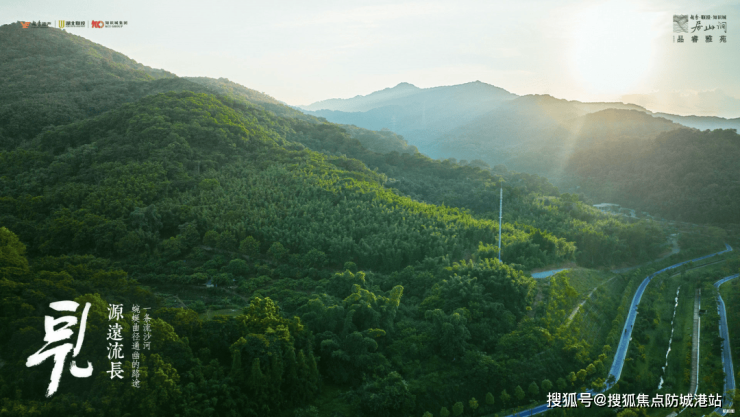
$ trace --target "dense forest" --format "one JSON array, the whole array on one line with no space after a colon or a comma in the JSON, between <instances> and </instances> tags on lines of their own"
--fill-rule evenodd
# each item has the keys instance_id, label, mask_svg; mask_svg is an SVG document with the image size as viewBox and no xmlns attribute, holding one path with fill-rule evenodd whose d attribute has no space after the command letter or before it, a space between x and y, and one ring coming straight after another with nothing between
<instances>
[{"instance_id":1,"label":"dense forest","mask_svg":"<svg viewBox=\"0 0 740 417\"><path fill-rule=\"evenodd\" d=\"M184 395L189 384L208 384L194 376L218 371L234 382L220 405L243 404L256 415L274 414L314 397L321 377L329 383L356 388L347 403L364 413L409 411L439 400L443 387L427 379L441 370L460 380L461 395L474 392L483 380L498 380L504 390L507 367L523 367L527 356L498 342L503 337L515 346L532 337L524 314L533 296L534 282L517 269L494 260L497 224L462 210L415 201L381 185L386 179L355 159L314 153L282 138L275 115L226 98L185 92L151 96L94 118L47 130L25 145L2 154L4 234L13 259L3 285L9 344L26 348L5 358L8 389L25 393L21 398L38 399L42 377L22 378L23 360L35 346L13 338L36 336L46 300L104 294L106 300L156 304L151 293L135 284L204 285L209 279L221 286L235 286L235 294L250 298L243 315L200 323L193 309L154 311L180 344L178 348L160 346L162 366L169 369L172 389ZM571 259L576 245L529 226L506 224L504 252L531 267ZM289 390L288 378L304 385L305 395L283 400L277 393ZM490 368L475 385L464 371L482 361ZM168 401L165 407L208 408L208 403L190 404L184 399ZM280 325L238 324L256 317L286 322ZM424 361L421 369L403 369L410 358ZM134 410L123 400L135 394L120 393L120 409ZM426 368L431 357L442 362L434 373ZM391 400L377 400L373 390L387 391ZM270 359L270 345L280 350L280 359ZM259 333L284 326L288 334ZM269 341L271 336L286 342L283 347ZM96 409L103 406L84 394ZM546 345L553 340L546 337L537 343ZM26 268L24 253L33 260ZM460 367L445 362L460 359Z\"/></svg>"},{"instance_id":2,"label":"dense forest","mask_svg":"<svg viewBox=\"0 0 740 417\"><path fill-rule=\"evenodd\" d=\"M278 115L315 121L319 121L283 104L272 97L232 82L225 78L187 77L180 78L171 73L142 65L119 53L75 35L56 30L24 32L18 30L18 25L0 26L4 53L0 58L0 79L4 88L0 91L0 149L10 149L24 141L31 139L45 128L95 116L148 95L171 91L186 91L223 95L242 100ZM375 132L353 127L350 133L369 149L386 152L395 150L401 152L415 151L402 138L390 132Z\"/></svg>"},{"instance_id":3,"label":"dense forest","mask_svg":"<svg viewBox=\"0 0 740 417\"><path fill-rule=\"evenodd\" d=\"M561 390L603 386L609 357L640 271L616 277L611 284L620 297L599 296L601 332L586 331L567 318L579 299L566 274L539 284L527 274L532 269L570 262L602 268L651 260L663 252L664 231L649 222L630 222L601 213L535 175L508 172L496 173L484 161L433 160L419 153L396 134L333 124L295 111L273 99L223 79L185 79L141 65L104 47L55 29L23 32L18 25L0 26L0 42L8 52L1 60L0 243L0 406L6 415L119 415L390 416L490 413L542 400L554 385ZM92 304L82 353L95 367L91 378L75 378L65 371L58 394L44 399L53 361L27 368L26 359L44 345L44 316L51 314L49 303L63 299ZM151 308L153 343L141 357L141 388L109 378L106 345L108 303L123 303L126 311L123 334L130 341L132 304ZM498 192L504 188L502 262L498 261ZM123 367L128 376L133 367L127 355ZM199 294L186 302L177 294Z\"/></svg>"},{"instance_id":4,"label":"dense forest","mask_svg":"<svg viewBox=\"0 0 740 417\"><path fill-rule=\"evenodd\" d=\"M303 107L334 122L350 123L369 128L393 127L422 152L438 158L452 157L468 161L477 160L491 166L504 165L510 169L544 176L561 189L585 194L590 201L615 203L667 219L706 224L737 224L737 184L739 171L730 161L736 160L739 142L730 136L738 120L707 117L685 117L651 112L639 106L620 103L585 103L560 99L547 95L517 96L483 83L476 82L455 86L421 89L404 84L367 95L344 100L327 100ZM462 97L475 104L473 110L460 102Z\"/></svg>"},{"instance_id":5,"label":"dense forest","mask_svg":"<svg viewBox=\"0 0 740 417\"><path fill-rule=\"evenodd\" d=\"M677 220L688 222L718 224L740 224L740 171L737 162L740 157L740 135L734 130L724 130L702 131L685 128L663 133L649 141L625 140L606 141L574 152L568 164L568 169L586 192L603 200L618 202L624 206L636 208Z\"/></svg>"}]
</instances>

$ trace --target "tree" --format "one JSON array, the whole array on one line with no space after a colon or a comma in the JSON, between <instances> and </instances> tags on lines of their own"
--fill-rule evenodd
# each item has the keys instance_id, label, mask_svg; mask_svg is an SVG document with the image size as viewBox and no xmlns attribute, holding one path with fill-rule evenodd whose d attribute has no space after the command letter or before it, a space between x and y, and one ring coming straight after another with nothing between
<instances>
[{"instance_id":1,"label":"tree","mask_svg":"<svg viewBox=\"0 0 740 417\"><path fill-rule=\"evenodd\" d=\"M189 223L182 224L178 226L179 233L178 237L181 237L185 246L190 249L200 244L201 241L200 234L198 231L196 222L187 222Z\"/></svg>"},{"instance_id":2,"label":"tree","mask_svg":"<svg viewBox=\"0 0 740 417\"><path fill-rule=\"evenodd\" d=\"M520 385L518 385L516 386L514 394L515 396L519 402L523 401L525 397L525 393L523 389L522 389Z\"/></svg>"},{"instance_id":3,"label":"tree","mask_svg":"<svg viewBox=\"0 0 740 417\"><path fill-rule=\"evenodd\" d=\"M198 313L203 313L206 311L206 307L203 301L202 300L198 300L191 304L190 307L191 308Z\"/></svg>"},{"instance_id":4,"label":"tree","mask_svg":"<svg viewBox=\"0 0 740 417\"><path fill-rule=\"evenodd\" d=\"M433 417L433 414L428 411L426 411L423 415L422 417Z\"/></svg>"},{"instance_id":5,"label":"tree","mask_svg":"<svg viewBox=\"0 0 740 417\"><path fill-rule=\"evenodd\" d=\"M606 370L602 359L598 359L600 360L597 360L593 363L595 366L596 371L600 374L603 374Z\"/></svg>"},{"instance_id":6,"label":"tree","mask_svg":"<svg viewBox=\"0 0 740 417\"><path fill-rule=\"evenodd\" d=\"M457 417L458 416L462 415L462 414L464 410L464 406L462 402L456 402L453 406L453 416Z\"/></svg>"},{"instance_id":7,"label":"tree","mask_svg":"<svg viewBox=\"0 0 740 417\"><path fill-rule=\"evenodd\" d=\"M494 405L495 401L493 394L491 392L487 392L485 400L487 405L492 406Z\"/></svg>"},{"instance_id":8,"label":"tree","mask_svg":"<svg viewBox=\"0 0 740 417\"><path fill-rule=\"evenodd\" d=\"M539 395L539 389L536 383L534 382L530 383L530 384L528 388L528 392L530 396L530 398L534 399L535 398Z\"/></svg>"},{"instance_id":9,"label":"tree","mask_svg":"<svg viewBox=\"0 0 740 417\"><path fill-rule=\"evenodd\" d=\"M245 260L241 259L232 259L229 263L223 270L237 276L245 277L249 274L250 270L250 266Z\"/></svg>"},{"instance_id":10,"label":"tree","mask_svg":"<svg viewBox=\"0 0 740 417\"><path fill-rule=\"evenodd\" d=\"M450 416L450 412L449 411L446 407L442 407L440 410L440 417L448 417Z\"/></svg>"},{"instance_id":11,"label":"tree","mask_svg":"<svg viewBox=\"0 0 740 417\"><path fill-rule=\"evenodd\" d=\"M216 286L221 287L226 287L232 284L232 280L233 279L229 278L229 274L221 273L217 274L213 277L213 282Z\"/></svg>"},{"instance_id":12,"label":"tree","mask_svg":"<svg viewBox=\"0 0 740 417\"><path fill-rule=\"evenodd\" d=\"M205 234L203 238L203 244L206 246L212 247L216 247L218 243L219 237L219 233L213 230L208 230Z\"/></svg>"},{"instance_id":13,"label":"tree","mask_svg":"<svg viewBox=\"0 0 740 417\"><path fill-rule=\"evenodd\" d=\"M558 379L556 382L557 386L560 391L565 391L567 384L564 378L558 378Z\"/></svg>"},{"instance_id":14,"label":"tree","mask_svg":"<svg viewBox=\"0 0 740 417\"><path fill-rule=\"evenodd\" d=\"M479 406L479 404L475 397L472 397L470 401L469 399L469 405L473 412L474 415L476 411Z\"/></svg>"},{"instance_id":15,"label":"tree","mask_svg":"<svg viewBox=\"0 0 740 417\"><path fill-rule=\"evenodd\" d=\"M208 192L209 191L213 191L220 187L220 182L216 179L203 179L199 184L199 188L204 191Z\"/></svg>"},{"instance_id":16,"label":"tree","mask_svg":"<svg viewBox=\"0 0 740 417\"><path fill-rule=\"evenodd\" d=\"M244 254L251 258L259 254L259 249L260 243L256 239L251 236L248 236L240 242L239 251Z\"/></svg>"},{"instance_id":17,"label":"tree","mask_svg":"<svg viewBox=\"0 0 740 417\"><path fill-rule=\"evenodd\" d=\"M223 231L219 236L217 243L217 247L224 250L228 251L232 251L236 249L236 238L232 232L228 231Z\"/></svg>"},{"instance_id":18,"label":"tree","mask_svg":"<svg viewBox=\"0 0 740 417\"><path fill-rule=\"evenodd\" d=\"M542 381L541 386L543 393L551 392L550 391L553 386L552 382L548 379L546 379Z\"/></svg>"},{"instance_id":19,"label":"tree","mask_svg":"<svg viewBox=\"0 0 740 417\"><path fill-rule=\"evenodd\" d=\"M598 378L592 382L592 386L596 391L602 390L605 385L605 381L604 378Z\"/></svg>"},{"instance_id":20,"label":"tree","mask_svg":"<svg viewBox=\"0 0 740 417\"><path fill-rule=\"evenodd\" d=\"M596 365L595 367L593 363L587 366L586 371L587 375L593 375L596 371Z\"/></svg>"},{"instance_id":21,"label":"tree","mask_svg":"<svg viewBox=\"0 0 740 417\"><path fill-rule=\"evenodd\" d=\"M250 375L248 382L248 388L250 389L254 403L261 404L261 411L269 415L269 407L267 404L270 402L267 385L267 379L262 371L259 358L253 358Z\"/></svg>"},{"instance_id":22,"label":"tree","mask_svg":"<svg viewBox=\"0 0 740 417\"><path fill-rule=\"evenodd\" d=\"M572 385L575 382L577 377L576 376L575 372L572 371L568 376L567 378L569 382L571 382Z\"/></svg>"},{"instance_id":23,"label":"tree","mask_svg":"<svg viewBox=\"0 0 740 417\"><path fill-rule=\"evenodd\" d=\"M472 337L466 326L467 320L462 309L457 310L448 316L443 310L439 309L427 310L425 313L425 319L432 321L434 330L434 341L442 356L449 358L457 357L464 355L467 343L465 342Z\"/></svg>"},{"instance_id":24,"label":"tree","mask_svg":"<svg viewBox=\"0 0 740 417\"><path fill-rule=\"evenodd\" d=\"M170 237L169 239L162 241L160 245L162 256L167 259L174 259L180 256L185 247L183 239L179 237L178 238Z\"/></svg>"},{"instance_id":25,"label":"tree","mask_svg":"<svg viewBox=\"0 0 740 417\"><path fill-rule=\"evenodd\" d=\"M172 364L164 361L160 355L156 354L152 354L146 358L146 368L148 371L145 375L142 371L142 378L148 377L148 381L141 381L149 387L144 397L137 400L139 410L138 415L147 416L155 416L163 414L169 414L174 411L181 393L178 383L180 378L176 370Z\"/></svg>"},{"instance_id":26,"label":"tree","mask_svg":"<svg viewBox=\"0 0 740 417\"><path fill-rule=\"evenodd\" d=\"M584 381L586 376L587 376L587 371L584 369L582 369L578 371L577 376L578 380L583 381Z\"/></svg>"},{"instance_id":27,"label":"tree","mask_svg":"<svg viewBox=\"0 0 740 417\"><path fill-rule=\"evenodd\" d=\"M267 252L267 253L274 261L279 262L283 261L288 254L288 250L279 242L274 242L270 247Z\"/></svg>"},{"instance_id":28,"label":"tree","mask_svg":"<svg viewBox=\"0 0 740 417\"><path fill-rule=\"evenodd\" d=\"M343 269L346 270L351 271L349 272L356 273L357 271L357 265L353 262L349 261L344 263Z\"/></svg>"},{"instance_id":29,"label":"tree","mask_svg":"<svg viewBox=\"0 0 740 417\"><path fill-rule=\"evenodd\" d=\"M511 399L511 397L506 390L505 388L501 393L500 398L505 407L506 406L506 404L507 406Z\"/></svg>"},{"instance_id":30,"label":"tree","mask_svg":"<svg viewBox=\"0 0 740 417\"><path fill-rule=\"evenodd\" d=\"M28 271L28 262L25 256L26 247L13 232L4 227L0 227L0 268L17 268L24 271Z\"/></svg>"},{"instance_id":31,"label":"tree","mask_svg":"<svg viewBox=\"0 0 740 417\"><path fill-rule=\"evenodd\" d=\"M414 402L414 396L409 392L408 385L398 373L394 371L389 373L386 377L382 378L375 376L370 380L365 383L357 390L360 400L360 406L366 414L370 415L387 416L401 414L407 414L413 408Z\"/></svg>"}]
</instances>

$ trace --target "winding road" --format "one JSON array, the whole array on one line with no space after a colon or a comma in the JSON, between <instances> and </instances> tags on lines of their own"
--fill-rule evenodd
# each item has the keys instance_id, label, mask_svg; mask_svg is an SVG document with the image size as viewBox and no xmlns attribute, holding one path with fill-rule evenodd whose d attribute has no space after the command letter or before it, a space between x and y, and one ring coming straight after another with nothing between
<instances>
[{"instance_id":1,"label":"winding road","mask_svg":"<svg viewBox=\"0 0 740 417\"><path fill-rule=\"evenodd\" d=\"M722 360L725 376L723 408L728 410L732 405L732 398L728 393L728 391L735 389L734 369L732 359L729 335L729 331L727 322L725 305L720 293L718 300L718 312L720 316L719 328L721 336L723 340L722 351ZM736 274L724 278L716 282L714 285L717 289L724 283L740 276L740 274ZM713 411L721 415L725 415L722 408L718 408Z\"/></svg>"},{"instance_id":2,"label":"winding road","mask_svg":"<svg viewBox=\"0 0 740 417\"><path fill-rule=\"evenodd\" d=\"M633 327L637 312L637 307L647 286L654 277L662 273L679 267L690 262L694 262L723 254L733 250L730 245L725 244L726 248L725 250L701 257L675 264L657 271L645 278L638 288L632 301L626 322L624 326L622 336L615 354L615 358L609 373L609 377L613 377L613 383L607 383L607 390L611 388L620 378L630 341Z\"/></svg>"},{"instance_id":3,"label":"winding road","mask_svg":"<svg viewBox=\"0 0 740 417\"><path fill-rule=\"evenodd\" d=\"M672 270L690 262L695 262L729 252L733 250L729 244L725 244L726 248L725 250L682 262L669 266L651 274L642 281L635 294L631 303L627 319L624 326L622 334L607 381L611 380L611 383L607 382L605 391L611 388L620 378L624 363L626 357L637 312L637 307L647 286L654 277L664 272ZM724 323L724 331L723 336L725 340L723 351L723 363L725 367L725 372L727 375L727 368L725 356L729 358L728 362L730 367L732 366L730 354L729 339L727 336L727 330L726 319L724 313L724 303L720 301L723 307L721 315L720 328L722 333L722 326ZM521 417L539 414L550 410L545 403L534 408L511 414L505 417ZM718 286L730 279L737 276L737 275L720 280L713 285ZM734 378L732 378L732 385L734 388ZM726 390L727 388L728 380L726 379ZM727 401L722 404L727 405ZM721 408L718 412L721 414ZM732 376L732 372L728 373Z\"/></svg>"}]
</instances>

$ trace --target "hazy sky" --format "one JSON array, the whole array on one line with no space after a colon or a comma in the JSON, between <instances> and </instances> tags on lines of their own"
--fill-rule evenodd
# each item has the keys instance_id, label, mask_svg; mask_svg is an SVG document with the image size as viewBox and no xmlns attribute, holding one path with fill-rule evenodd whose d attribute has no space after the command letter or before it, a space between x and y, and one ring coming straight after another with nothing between
<instances>
[{"instance_id":1,"label":"hazy sky","mask_svg":"<svg viewBox=\"0 0 740 417\"><path fill-rule=\"evenodd\" d=\"M294 105L330 98L364 95L406 81L420 87L458 84L478 80L521 94L546 93L562 98L590 101L619 99L623 95L662 95L666 97L715 97L723 94L740 99L740 5L738 1L658 1L646 2L614 1L404 1L148 1L134 0L107 2L77 0L53 1L0 1L0 25L21 20L128 20L128 26L122 29L67 29L74 33L118 51L146 65L167 70L181 76L224 77ZM673 14L726 14L728 31L703 31L695 45L685 33L685 43L674 43ZM706 34L713 34L713 43L706 43ZM719 35L727 35L727 43L720 43ZM715 89L714 95L697 94Z\"/></svg>"}]
</instances>

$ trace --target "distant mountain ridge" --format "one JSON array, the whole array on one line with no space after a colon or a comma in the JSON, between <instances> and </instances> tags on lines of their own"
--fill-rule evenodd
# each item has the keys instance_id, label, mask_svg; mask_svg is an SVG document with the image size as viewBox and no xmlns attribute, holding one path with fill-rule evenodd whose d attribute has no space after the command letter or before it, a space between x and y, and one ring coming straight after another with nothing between
<instances>
[{"instance_id":1,"label":"distant mountain ridge","mask_svg":"<svg viewBox=\"0 0 740 417\"><path fill-rule=\"evenodd\" d=\"M657 113L666 113L691 117L693 116L716 117L732 119L737 119L740 114L740 99L727 94L720 90L700 91L684 90L682 91L659 91L646 94L633 94L621 96L621 101L639 104Z\"/></svg>"},{"instance_id":2,"label":"distant mountain ridge","mask_svg":"<svg viewBox=\"0 0 740 417\"><path fill-rule=\"evenodd\" d=\"M512 170L545 176L564 192L584 192L594 198L621 204L678 219L704 223L737 223L735 196L738 169L733 168L736 135L731 132L708 134L695 130L740 129L740 119L702 116L683 116L652 112L637 104L610 102L591 103L567 100L539 94L520 96L491 85L477 82L429 89L410 88L405 84L368 95L340 101L326 100L305 108L326 108L308 112L334 122L374 129L387 128L400 134L421 152L434 158L459 160L461 165L486 163L497 172ZM708 201L712 202L703 210L701 204ZM700 161L693 160L693 155L701 155ZM712 145L702 143L711 138ZM693 174L686 175L691 165Z\"/></svg>"},{"instance_id":3,"label":"distant mountain ridge","mask_svg":"<svg viewBox=\"0 0 740 417\"><path fill-rule=\"evenodd\" d=\"M400 134L411 144L433 157L439 157L427 145L430 140L469 122L482 115L495 109L518 96L498 87L478 81L458 85L427 88L422 89L407 83L401 83L394 87L369 94L348 99L331 99L300 107L309 114L327 119L332 122L354 125L368 129L379 130L385 128Z\"/></svg>"},{"instance_id":4,"label":"distant mountain ridge","mask_svg":"<svg viewBox=\"0 0 740 417\"><path fill-rule=\"evenodd\" d=\"M654 113L654 115L679 123L685 126L702 130L711 129L736 129L740 130L740 118L734 118L730 119L712 116L684 116L661 113Z\"/></svg>"},{"instance_id":5,"label":"distant mountain ridge","mask_svg":"<svg viewBox=\"0 0 740 417\"><path fill-rule=\"evenodd\" d=\"M555 98L547 94L519 96L496 86L478 81L464 84L421 89L408 83L404 83L363 96L346 99L331 99L300 107L308 113L337 123L348 124L375 130L386 128L401 135L421 152L435 158L480 159L491 165L504 164L516 170L540 174L556 180L565 161L577 145L598 141L600 136L591 132L588 141L580 141L580 124L588 121L583 116L609 110L619 110L610 114L612 127L625 122L624 134L636 138L654 138L656 134L683 126L701 129L740 128L740 120L701 116L681 116L652 112L640 105L617 102L585 102ZM640 119L628 112L639 112L647 116ZM562 159L558 164L551 163L554 156Z\"/></svg>"},{"instance_id":6,"label":"distant mountain ridge","mask_svg":"<svg viewBox=\"0 0 740 417\"><path fill-rule=\"evenodd\" d=\"M361 111L365 111L382 106L384 101L396 99L417 93L421 89L411 84L403 82L395 86L374 92L365 96L359 95L349 99L330 99L318 102L305 106L297 106L308 110L336 110L348 112Z\"/></svg>"},{"instance_id":7,"label":"distant mountain ridge","mask_svg":"<svg viewBox=\"0 0 740 417\"><path fill-rule=\"evenodd\" d=\"M443 99L450 98L458 100L497 101L517 97L516 95L498 87L478 81L463 84L448 86L442 86L427 88L419 88L409 83L403 82L393 87L377 91L364 96L360 95L347 99L330 99L321 101L308 105L296 106L302 109L310 111L317 111L326 110L348 112L363 112L391 105L402 105L433 103Z\"/></svg>"}]
</instances>

